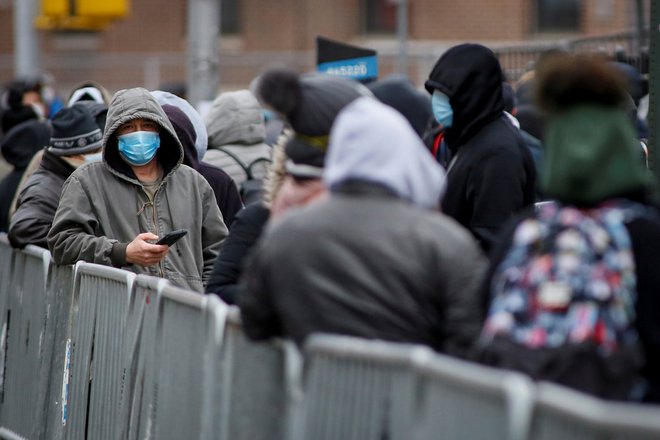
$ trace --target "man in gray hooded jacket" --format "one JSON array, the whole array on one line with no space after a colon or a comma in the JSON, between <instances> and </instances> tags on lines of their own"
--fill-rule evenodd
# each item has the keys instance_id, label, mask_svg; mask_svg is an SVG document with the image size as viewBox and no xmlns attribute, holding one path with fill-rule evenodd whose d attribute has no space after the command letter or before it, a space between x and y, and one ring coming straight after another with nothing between
<instances>
[{"instance_id":1,"label":"man in gray hooded jacket","mask_svg":"<svg viewBox=\"0 0 660 440\"><path fill-rule=\"evenodd\" d=\"M182 165L183 149L168 118L154 97L145 89L136 88L119 91L115 94L109 107L103 142L103 161L84 166L75 171L64 184L59 205L48 236L48 245L56 264L72 264L79 260L119 267L126 267L133 271L166 278L176 285L196 291L202 292L227 231L212 190L206 180L192 168ZM156 239L175 229L186 229L188 234L171 246L154 244Z\"/></svg>"}]
</instances>

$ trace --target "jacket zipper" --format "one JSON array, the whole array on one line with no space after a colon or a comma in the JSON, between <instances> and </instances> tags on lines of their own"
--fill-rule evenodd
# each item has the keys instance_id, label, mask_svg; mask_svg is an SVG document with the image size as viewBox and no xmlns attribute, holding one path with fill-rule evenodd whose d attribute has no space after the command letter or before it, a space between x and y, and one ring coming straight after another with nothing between
<instances>
[{"instance_id":1,"label":"jacket zipper","mask_svg":"<svg viewBox=\"0 0 660 440\"><path fill-rule=\"evenodd\" d=\"M149 201L143 205L143 206L138 212L138 216L143 212L147 205L151 204L152 210L152 223L154 227L156 235L160 235L158 228L157 222L156 207L156 200L158 193L160 190L161 186L159 186L154 193L153 199L150 198L148 193L142 186L142 190L147 197ZM162 264L162 259L158 264L158 271L161 278L164 278L164 268Z\"/></svg>"},{"instance_id":2,"label":"jacket zipper","mask_svg":"<svg viewBox=\"0 0 660 440\"><path fill-rule=\"evenodd\" d=\"M160 231L158 231L157 217L156 212L156 200L162 184L162 181L161 183L154 193L152 204L153 223L157 233L160 237ZM160 275L161 278L164 278L164 269L163 264L161 259L158 264L158 268Z\"/></svg>"}]
</instances>

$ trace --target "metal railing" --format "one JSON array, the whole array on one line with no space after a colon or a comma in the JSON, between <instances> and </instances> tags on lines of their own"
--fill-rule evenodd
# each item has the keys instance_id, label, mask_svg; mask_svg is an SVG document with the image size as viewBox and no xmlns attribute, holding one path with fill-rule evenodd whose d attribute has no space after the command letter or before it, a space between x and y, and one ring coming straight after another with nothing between
<instances>
[{"instance_id":1,"label":"metal railing","mask_svg":"<svg viewBox=\"0 0 660 440\"><path fill-rule=\"evenodd\" d=\"M637 32L622 32L603 36L587 37L547 42L528 42L523 44L493 48L509 81L516 81L526 72L533 69L534 65L541 55L550 50L560 50L577 53L591 53L600 54L614 60L624 61L634 66L642 73L648 73L649 68L648 61L649 33L648 28L642 35L641 41Z\"/></svg>"},{"instance_id":2,"label":"metal railing","mask_svg":"<svg viewBox=\"0 0 660 440\"><path fill-rule=\"evenodd\" d=\"M217 299L173 287L165 280L98 265L79 262L75 267L53 265L47 251L31 246L23 250L11 249L5 233L0 235L0 356L3 360L0 378L0 439L154 438L166 439L341 439L379 440L383 438L415 440L481 438L519 440L560 438L565 439L660 438L660 407L621 403L610 403L552 384L535 385L521 374L486 367L438 354L425 347L332 335L313 335L306 343L302 357L289 341L249 342L243 332L238 311Z\"/></svg>"}]
</instances>

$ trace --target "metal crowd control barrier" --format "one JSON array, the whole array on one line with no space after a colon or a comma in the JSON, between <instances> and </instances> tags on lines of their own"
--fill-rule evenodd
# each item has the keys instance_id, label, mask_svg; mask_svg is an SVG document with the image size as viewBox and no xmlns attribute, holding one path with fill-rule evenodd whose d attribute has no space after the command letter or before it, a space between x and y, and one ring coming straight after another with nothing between
<instances>
[{"instance_id":1,"label":"metal crowd control barrier","mask_svg":"<svg viewBox=\"0 0 660 440\"><path fill-rule=\"evenodd\" d=\"M37 438L44 423L44 403L46 385L50 371L50 353L45 351L49 348L43 344L47 311L46 286L50 262L50 254L47 250L33 246L27 246L23 251L14 253L11 281L6 312L3 318L3 331L6 327L4 386L2 403L0 407L0 423L2 427L28 438Z\"/></svg>"},{"instance_id":2,"label":"metal crowd control barrier","mask_svg":"<svg viewBox=\"0 0 660 440\"><path fill-rule=\"evenodd\" d=\"M62 389L62 423L65 427L65 437L72 438L117 439L119 426L126 421L120 418L121 394L125 387L126 361L123 350L124 334L135 274L127 271L89 263L80 263L76 271L72 314L70 324L70 339L66 341L65 360Z\"/></svg>"},{"instance_id":3,"label":"metal crowd control barrier","mask_svg":"<svg viewBox=\"0 0 660 440\"><path fill-rule=\"evenodd\" d=\"M207 296L167 285L161 292L156 328L156 344L152 347L142 347L142 350L151 350L153 354L153 382L146 385L152 388L153 400L151 410L146 416L152 419L141 422L151 426L150 438L163 439L191 439L214 438L211 426L205 420L210 414L207 408L214 405L212 387L219 378L211 354L220 347L227 310L227 306L214 296Z\"/></svg>"},{"instance_id":4,"label":"metal crowd control barrier","mask_svg":"<svg viewBox=\"0 0 660 440\"><path fill-rule=\"evenodd\" d=\"M409 440L413 431L416 385L413 365L431 357L431 352L428 348L406 344L398 344L340 336L322 335L312 335L305 346L304 395L300 410L301 414L297 421L302 424L295 429L295 440L343 439L376 440L385 438L393 440Z\"/></svg>"},{"instance_id":5,"label":"metal crowd control barrier","mask_svg":"<svg viewBox=\"0 0 660 440\"><path fill-rule=\"evenodd\" d=\"M301 374L291 342L251 343L243 334L238 309L230 308L213 296L203 296L170 286L166 280L81 262L76 267L51 265L49 251L31 246L20 251L11 248L4 233L0 236L0 439L29 439L128 438L252 440L271 439L310 440L335 439L371 439L408 440L485 438L519 440L647 440L660 438L660 407L608 402L553 384L542 383L535 387L524 375L493 369L431 352L428 348L341 336L313 335L305 346L304 395L294 384Z\"/></svg>"},{"instance_id":6,"label":"metal crowd control barrier","mask_svg":"<svg viewBox=\"0 0 660 440\"><path fill-rule=\"evenodd\" d=\"M604 401L558 385L547 383L538 383L529 440L655 440L660 439L660 406L651 406L628 403L617 403Z\"/></svg>"},{"instance_id":7,"label":"metal crowd control barrier","mask_svg":"<svg viewBox=\"0 0 660 440\"><path fill-rule=\"evenodd\" d=\"M257 343L248 341L242 330L238 309L232 306L228 316L222 348L216 354L216 361L221 375L219 387L215 392L221 403L217 413L214 417L219 419L220 440L268 440L285 438L288 427L288 384L286 380L286 349L281 341Z\"/></svg>"},{"instance_id":8,"label":"metal crowd control barrier","mask_svg":"<svg viewBox=\"0 0 660 440\"><path fill-rule=\"evenodd\" d=\"M533 383L523 374L486 367L435 353L431 359L417 365L416 370L419 381L418 419L415 428L414 440L425 440L436 439L441 434L443 439L452 440L475 439L497 439L526 440L533 394Z\"/></svg>"}]
</instances>

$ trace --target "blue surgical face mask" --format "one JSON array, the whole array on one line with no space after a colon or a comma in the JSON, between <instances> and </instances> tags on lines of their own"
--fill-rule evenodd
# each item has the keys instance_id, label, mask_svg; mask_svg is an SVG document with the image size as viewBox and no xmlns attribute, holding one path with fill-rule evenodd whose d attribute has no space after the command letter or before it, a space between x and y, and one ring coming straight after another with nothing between
<instances>
[{"instance_id":1,"label":"blue surgical face mask","mask_svg":"<svg viewBox=\"0 0 660 440\"><path fill-rule=\"evenodd\" d=\"M118 136L118 149L124 159L130 164L136 166L141 166L150 162L154 157L160 145L160 140L159 133L150 131L137 131L123 135Z\"/></svg>"},{"instance_id":2,"label":"blue surgical face mask","mask_svg":"<svg viewBox=\"0 0 660 440\"><path fill-rule=\"evenodd\" d=\"M265 122L267 122L273 119L274 117L274 116L273 112L267 109L263 109L263 113Z\"/></svg>"},{"instance_id":3,"label":"blue surgical face mask","mask_svg":"<svg viewBox=\"0 0 660 440\"><path fill-rule=\"evenodd\" d=\"M100 150L99 152L90 154L86 154L84 157L84 162L87 163L97 162L102 160L102 153Z\"/></svg>"},{"instance_id":4,"label":"blue surgical face mask","mask_svg":"<svg viewBox=\"0 0 660 440\"><path fill-rule=\"evenodd\" d=\"M434 90L431 101L432 105L432 110L435 118L437 122L445 128L451 127L453 122L453 111L449 102L449 97L443 93L437 90Z\"/></svg>"}]
</instances>

